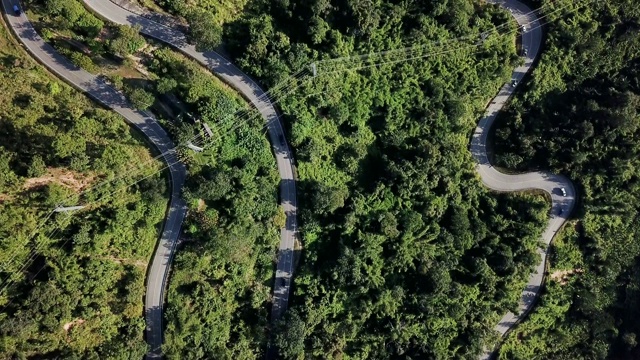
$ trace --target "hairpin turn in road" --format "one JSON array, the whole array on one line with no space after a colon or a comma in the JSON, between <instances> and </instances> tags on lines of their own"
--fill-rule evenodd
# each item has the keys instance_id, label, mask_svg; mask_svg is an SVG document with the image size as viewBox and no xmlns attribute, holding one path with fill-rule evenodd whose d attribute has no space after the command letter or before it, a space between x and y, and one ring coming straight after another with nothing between
<instances>
[{"instance_id":1,"label":"hairpin turn in road","mask_svg":"<svg viewBox=\"0 0 640 360\"><path fill-rule=\"evenodd\" d=\"M546 247L537 250L541 257L541 261L530 276L526 286L522 293L517 315L510 312L504 315L494 329L502 336L513 327L533 308L534 302L539 294L544 278L544 272L549 245L557 232L565 223L575 204L575 189L571 181L565 177L547 172L535 172L513 175L502 173L492 166L487 155L487 143L490 130L498 114L507 102L522 79L532 69L533 63L540 52L542 40L542 28L536 15L529 7L516 0L489 0L489 2L497 4L509 10L516 20L521 30L524 59L524 64L516 68L513 73L511 82L504 85L490 103L483 118L479 122L474 132L470 147L473 156L477 163L477 170L484 185L493 190L507 192L536 189L544 191L550 195L552 202L550 221L542 235L542 241ZM488 351L481 355L484 360L492 356L492 351Z\"/></svg>"}]
</instances>

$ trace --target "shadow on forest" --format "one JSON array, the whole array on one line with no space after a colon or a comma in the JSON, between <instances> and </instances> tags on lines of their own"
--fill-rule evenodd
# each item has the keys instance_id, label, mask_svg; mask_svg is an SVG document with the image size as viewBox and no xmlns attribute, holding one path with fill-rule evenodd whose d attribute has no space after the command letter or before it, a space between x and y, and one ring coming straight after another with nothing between
<instances>
[{"instance_id":1,"label":"shadow on forest","mask_svg":"<svg viewBox=\"0 0 640 360\"><path fill-rule=\"evenodd\" d=\"M0 63L3 67L8 68L19 66L20 62L20 58L17 57L11 54L2 54L0 57Z\"/></svg>"},{"instance_id":2,"label":"shadow on forest","mask_svg":"<svg viewBox=\"0 0 640 360\"><path fill-rule=\"evenodd\" d=\"M24 94L18 94L13 98L12 103L13 105L18 107L24 110L30 106L33 100L33 99L32 95L22 93Z\"/></svg>"}]
</instances>

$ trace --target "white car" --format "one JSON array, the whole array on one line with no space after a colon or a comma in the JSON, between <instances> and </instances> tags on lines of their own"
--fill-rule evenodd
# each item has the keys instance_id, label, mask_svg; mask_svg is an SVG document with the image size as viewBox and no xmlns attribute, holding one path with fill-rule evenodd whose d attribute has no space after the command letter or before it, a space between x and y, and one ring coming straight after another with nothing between
<instances>
[{"instance_id":1,"label":"white car","mask_svg":"<svg viewBox=\"0 0 640 360\"><path fill-rule=\"evenodd\" d=\"M516 80L512 80L511 86L514 87L516 87L518 83Z\"/></svg>"},{"instance_id":2,"label":"white car","mask_svg":"<svg viewBox=\"0 0 640 360\"><path fill-rule=\"evenodd\" d=\"M567 194L565 188L561 188L560 191L561 189L562 196L565 196L566 198Z\"/></svg>"},{"instance_id":3,"label":"white car","mask_svg":"<svg viewBox=\"0 0 640 360\"><path fill-rule=\"evenodd\" d=\"M522 25L521 28L523 32L527 32L525 31L527 30L525 25Z\"/></svg>"}]
</instances>

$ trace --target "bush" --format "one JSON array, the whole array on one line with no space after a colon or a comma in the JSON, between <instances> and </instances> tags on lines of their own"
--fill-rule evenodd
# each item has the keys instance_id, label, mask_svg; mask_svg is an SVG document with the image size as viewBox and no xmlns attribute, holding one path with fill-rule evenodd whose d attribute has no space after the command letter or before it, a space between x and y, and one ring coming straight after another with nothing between
<instances>
[{"instance_id":1,"label":"bush","mask_svg":"<svg viewBox=\"0 0 640 360\"><path fill-rule=\"evenodd\" d=\"M41 30L41 34L42 38L46 41L48 41L53 38L54 38L55 34L50 30L48 28L44 28Z\"/></svg>"},{"instance_id":2,"label":"bush","mask_svg":"<svg viewBox=\"0 0 640 360\"><path fill-rule=\"evenodd\" d=\"M46 5L46 10L47 14L54 17L54 23L56 27L65 29L70 28L75 30L89 37L96 37L104 26L103 22L85 9L80 2L73 0L47 0Z\"/></svg>"},{"instance_id":3,"label":"bush","mask_svg":"<svg viewBox=\"0 0 640 360\"><path fill-rule=\"evenodd\" d=\"M69 51L69 56L71 61L76 65L82 68L91 73L99 73L99 68L93 61L90 57L81 53L73 51Z\"/></svg>"},{"instance_id":4,"label":"bush","mask_svg":"<svg viewBox=\"0 0 640 360\"><path fill-rule=\"evenodd\" d=\"M4 147L0 147L0 194L13 186L18 182L18 178L12 170L11 167L11 162L13 161L14 157L12 153L5 151Z\"/></svg>"},{"instance_id":5,"label":"bush","mask_svg":"<svg viewBox=\"0 0 640 360\"><path fill-rule=\"evenodd\" d=\"M45 174L46 172L46 165L40 155L36 155L31 159L31 164L28 169L27 174L30 177L39 177Z\"/></svg>"},{"instance_id":6,"label":"bush","mask_svg":"<svg viewBox=\"0 0 640 360\"><path fill-rule=\"evenodd\" d=\"M135 107L141 110L145 110L149 108L154 103L155 99L153 94L141 88L135 88L129 92L129 98Z\"/></svg>"},{"instance_id":7,"label":"bush","mask_svg":"<svg viewBox=\"0 0 640 360\"><path fill-rule=\"evenodd\" d=\"M166 77L162 77L164 78L159 79L156 85L156 89L159 93L164 94L173 91L177 86L177 81L172 78Z\"/></svg>"},{"instance_id":8,"label":"bush","mask_svg":"<svg viewBox=\"0 0 640 360\"><path fill-rule=\"evenodd\" d=\"M59 84L57 82L53 81L52 81L48 83L47 87L50 95L54 96L60 93L61 89Z\"/></svg>"},{"instance_id":9,"label":"bush","mask_svg":"<svg viewBox=\"0 0 640 360\"><path fill-rule=\"evenodd\" d=\"M117 74L112 74L114 75L111 75L107 78L110 80L114 87L115 87L118 89L122 89L123 87L123 77Z\"/></svg>"},{"instance_id":10,"label":"bush","mask_svg":"<svg viewBox=\"0 0 640 360\"><path fill-rule=\"evenodd\" d=\"M139 33L139 27L122 26L118 26L118 29L116 37L110 41L109 46L110 50L117 55L125 57L134 53L145 45L145 40Z\"/></svg>"},{"instance_id":11,"label":"bush","mask_svg":"<svg viewBox=\"0 0 640 360\"><path fill-rule=\"evenodd\" d=\"M214 15L210 12L193 9L194 10L189 11L186 17L190 27L190 33L192 40L196 43L196 47L200 50L212 50L219 46L222 42L222 27L217 22Z\"/></svg>"}]
</instances>

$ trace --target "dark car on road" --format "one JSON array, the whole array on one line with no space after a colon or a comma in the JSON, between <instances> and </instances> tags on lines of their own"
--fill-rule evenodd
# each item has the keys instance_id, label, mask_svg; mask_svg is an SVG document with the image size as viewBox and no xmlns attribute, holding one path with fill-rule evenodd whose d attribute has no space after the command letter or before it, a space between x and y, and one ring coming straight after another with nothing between
<instances>
[{"instance_id":1,"label":"dark car on road","mask_svg":"<svg viewBox=\"0 0 640 360\"><path fill-rule=\"evenodd\" d=\"M13 10L15 15L18 16L21 14L21 11L19 6L17 5L13 5Z\"/></svg>"}]
</instances>

